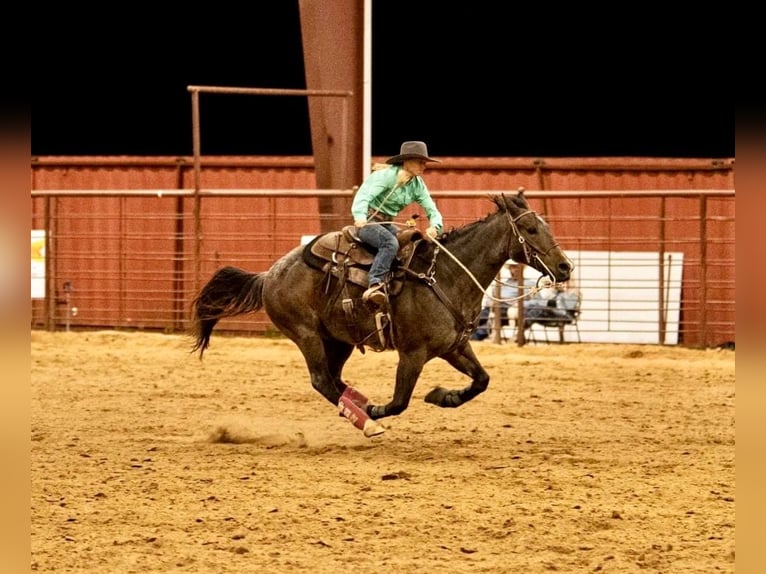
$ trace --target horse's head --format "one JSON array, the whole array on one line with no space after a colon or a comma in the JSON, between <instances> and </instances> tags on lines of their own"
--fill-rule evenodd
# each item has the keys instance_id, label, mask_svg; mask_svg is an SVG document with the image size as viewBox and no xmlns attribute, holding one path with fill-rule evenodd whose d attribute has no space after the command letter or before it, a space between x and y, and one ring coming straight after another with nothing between
<instances>
[{"instance_id":1,"label":"horse's head","mask_svg":"<svg viewBox=\"0 0 766 574\"><path fill-rule=\"evenodd\" d=\"M573 263L559 247L551 232L547 222L530 208L521 189L516 196L499 195L493 198L498 207L507 217L511 230L511 238L509 242L508 253L509 257L517 262L527 264L556 282L565 282L569 279L574 267Z\"/></svg>"}]
</instances>

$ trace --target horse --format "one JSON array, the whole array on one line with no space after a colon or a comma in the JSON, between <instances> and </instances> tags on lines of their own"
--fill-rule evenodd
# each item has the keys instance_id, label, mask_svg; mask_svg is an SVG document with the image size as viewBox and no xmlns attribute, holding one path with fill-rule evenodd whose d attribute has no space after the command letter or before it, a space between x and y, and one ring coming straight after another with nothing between
<instances>
[{"instance_id":1,"label":"horse","mask_svg":"<svg viewBox=\"0 0 766 574\"><path fill-rule=\"evenodd\" d=\"M267 271L254 273L231 265L218 269L191 302L192 353L198 352L200 361L209 346L213 329L220 319L264 309L274 326L297 346L305 360L312 387L369 438L385 432L380 419L402 414L408 407L415 387L426 363L438 357L471 380L464 388L450 389L437 385L426 394L424 402L444 408L458 408L487 390L490 378L471 347L470 336L478 324L484 292L508 259L530 266L554 284L568 281L574 266L554 238L547 222L530 208L522 189L514 195L497 194L488 196L496 209L481 219L450 230L431 240L416 230L401 245L385 288L389 298L383 311L361 300L371 253L349 233L353 226L315 237L313 244L297 246L274 262ZM395 351L399 354L392 398L385 404L373 404L361 391L344 383L341 372L354 350ZM318 256L320 239L332 254L324 259Z\"/></svg>"}]
</instances>

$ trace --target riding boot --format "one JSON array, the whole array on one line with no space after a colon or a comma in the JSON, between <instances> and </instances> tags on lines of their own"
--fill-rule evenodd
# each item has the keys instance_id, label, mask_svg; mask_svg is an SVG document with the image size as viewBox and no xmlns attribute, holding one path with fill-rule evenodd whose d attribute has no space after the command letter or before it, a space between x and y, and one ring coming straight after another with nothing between
<instances>
[{"instance_id":1,"label":"riding boot","mask_svg":"<svg viewBox=\"0 0 766 574\"><path fill-rule=\"evenodd\" d=\"M384 287L383 283L378 283L371 286L363 293L362 297L363 301L371 303L374 305L379 307L384 305L388 300L383 288Z\"/></svg>"}]
</instances>

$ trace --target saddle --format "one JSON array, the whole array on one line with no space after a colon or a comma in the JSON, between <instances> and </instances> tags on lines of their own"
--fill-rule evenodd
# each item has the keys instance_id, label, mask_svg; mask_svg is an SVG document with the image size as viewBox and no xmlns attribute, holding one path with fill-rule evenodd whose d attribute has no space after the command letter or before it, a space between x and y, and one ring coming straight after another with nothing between
<instances>
[{"instance_id":1,"label":"saddle","mask_svg":"<svg viewBox=\"0 0 766 574\"><path fill-rule=\"evenodd\" d=\"M322 234L310 242L304 249L304 259L309 266L326 272L342 281L346 281L365 288L368 286L368 274L375 255L374 248L364 243L358 236L354 225L347 225L342 230ZM409 266L415 251L415 246L424 236L418 229L406 228L399 231L396 236L399 244L398 252L392 265L392 276L388 286L388 294L394 296L401 291L403 270Z\"/></svg>"},{"instance_id":2,"label":"saddle","mask_svg":"<svg viewBox=\"0 0 766 574\"><path fill-rule=\"evenodd\" d=\"M349 328L356 341L356 345L363 354L366 345L376 351L395 348L391 317L388 310L375 312L375 330L371 333L363 333L360 328L361 321L357 313L360 307L360 299L351 297L348 288L349 283L367 289L369 270L374 259L375 251L358 237L355 226L349 225L340 230L323 234L311 241L303 250L304 261L311 267L325 272L327 279L325 283L325 293L332 294L331 279L336 278L336 287L331 299L340 296ZM403 288L405 270L410 266L417 245L424 237L418 229L406 228L399 231L396 236L399 246L387 283L387 290L389 297L396 296Z\"/></svg>"}]
</instances>

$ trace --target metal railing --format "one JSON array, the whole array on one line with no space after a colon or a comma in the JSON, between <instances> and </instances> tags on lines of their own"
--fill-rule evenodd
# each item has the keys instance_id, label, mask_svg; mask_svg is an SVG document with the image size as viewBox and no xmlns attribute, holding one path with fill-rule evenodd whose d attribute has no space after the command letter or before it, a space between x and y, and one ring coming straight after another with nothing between
<instances>
[{"instance_id":1,"label":"metal railing","mask_svg":"<svg viewBox=\"0 0 766 574\"><path fill-rule=\"evenodd\" d=\"M32 301L31 327L49 329L135 328L179 332L188 328L189 304L201 282L221 265L232 264L254 271L265 271L276 259L322 228L317 203L321 197L352 198L349 190L201 189L158 189L150 190L32 190L32 229L45 231L44 295ZM564 250L583 253L656 253L657 260L627 263L634 267L645 266L649 275L656 273L659 280L652 283L656 295L647 299L645 287L627 304L620 294L638 290L638 279L612 277L624 264L617 260L599 265L606 277L612 276L608 292L583 283L576 275L574 287L592 293L584 297L579 332L582 341L609 339L619 342L634 329L643 330L642 323L659 323L656 342L708 346L734 340L734 241L734 190L672 190L664 191L575 191L525 192L534 208L544 213ZM444 216L446 229L468 224L488 213L487 197L498 191L432 191ZM267 335L276 333L264 312L222 321L220 328L234 332ZM671 303L666 294L668 286L663 268L669 256L683 255L682 273L671 285L678 295ZM634 319L615 332L612 313L617 302ZM661 324L669 312L678 316L669 339L667 324ZM199 210L194 207L195 196L200 202Z\"/></svg>"}]
</instances>

